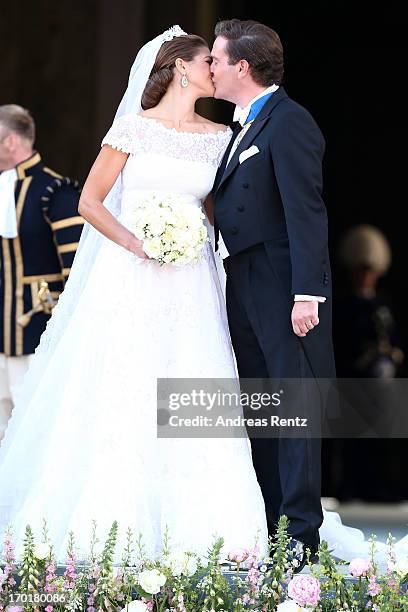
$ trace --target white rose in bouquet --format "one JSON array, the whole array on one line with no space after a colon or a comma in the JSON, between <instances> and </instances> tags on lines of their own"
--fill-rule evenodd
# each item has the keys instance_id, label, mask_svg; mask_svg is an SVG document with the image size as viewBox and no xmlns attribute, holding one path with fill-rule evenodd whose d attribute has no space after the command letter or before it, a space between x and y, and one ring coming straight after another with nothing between
<instances>
[{"instance_id":1,"label":"white rose in bouquet","mask_svg":"<svg viewBox=\"0 0 408 612\"><path fill-rule=\"evenodd\" d=\"M143 241L143 249L149 257L156 260L162 265L166 263L177 265L183 265L196 262L200 259L204 245L209 239L203 221L205 217L201 209L181 196L171 194L167 196L161 196L153 194L138 202L134 212L134 232L137 238Z\"/></svg>"},{"instance_id":2,"label":"white rose in bouquet","mask_svg":"<svg viewBox=\"0 0 408 612\"><path fill-rule=\"evenodd\" d=\"M156 236L150 239L146 239L144 243L144 247L143 247L146 254L150 257L155 259L158 258L161 252L161 242L160 238Z\"/></svg>"},{"instance_id":3,"label":"white rose in bouquet","mask_svg":"<svg viewBox=\"0 0 408 612\"><path fill-rule=\"evenodd\" d=\"M157 217L159 218L152 219L150 223L150 230L154 237L155 236L161 236L164 232L166 228L166 222L163 218Z\"/></svg>"}]
</instances>

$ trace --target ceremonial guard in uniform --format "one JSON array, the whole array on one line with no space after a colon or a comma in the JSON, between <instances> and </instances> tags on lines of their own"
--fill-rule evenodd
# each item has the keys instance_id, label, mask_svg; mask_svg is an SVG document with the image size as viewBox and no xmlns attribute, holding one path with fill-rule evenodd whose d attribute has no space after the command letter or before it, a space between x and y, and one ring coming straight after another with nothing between
<instances>
[{"instance_id":1,"label":"ceremonial guard in uniform","mask_svg":"<svg viewBox=\"0 0 408 612\"><path fill-rule=\"evenodd\" d=\"M68 276L78 244L84 220L78 213L79 190L78 183L60 175L44 165L39 153L33 150L35 128L33 120L28 111L16 105L0 105L0 201L0 439L2 438L11 412L16 393L29 364L30 355L34 352Z\"/></svg>"}]
</instances>

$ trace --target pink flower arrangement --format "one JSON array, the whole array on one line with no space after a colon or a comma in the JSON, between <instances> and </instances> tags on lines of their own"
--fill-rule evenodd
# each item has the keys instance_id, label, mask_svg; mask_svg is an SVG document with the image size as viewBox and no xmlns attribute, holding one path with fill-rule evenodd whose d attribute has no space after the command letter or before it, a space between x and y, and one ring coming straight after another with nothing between
<instances>
[{"instance_id":1,"label":"pink flower arrangement","mask_svg":"<svg viewBox=\"0 0 408 612\"><path fill-rule=\"evenodd\" d=\"M320 570L313 571L313 575L307 574L291 575L283 569L269 564L269 559L261 559L259 545L252 548L238 548L230 551L228 559L236 564L237 601L241 609L254 606L261 612L269 611L271 596L276 601L278 612L307 612L320 607L325 608L326 592L342 586L338 605L347 610L346 601L358 597L361 611L365 608L372 612L379 612L383 601L391 599L395 609L405 609L408 601L408 594L405 588L405 577L408 573L408 557L398 561L390 545L388 569L384 575L376 575L376 565L366 559L354 558L349 565L349 573L358 579L357 584L342 572L334 571L331 577L326 569L332 570L332 559L323 557ZM55 558L50 544L50 553L47 557L37 554L27 555L25 572L36 577L38 590L49 594L58 593L73 595L84 603L86 612L97 612L100 608L100 601L106 596L117 605L129 599L129 589L135 577L132 571L128 580L126 568L119 567L115 575L108 559L107 565L97 562L92 552L91 563L84 570L84 576L80 567L76 568L76 555L74 551L74 540L72 534L67 553L66 568L62 580L57 576ZM8 595L18 591L13 575L19 575L10 530L4 538L4 546L0 554L2 563L0 569L0 612L25 612L19 605L7 605ZM163 610L169 598L168 589L153 599L136 599L128 607L153 612L159 604ZM197 589L197 584L193 583L180 590L173 611L185 612L187 599L192 589ZM56 612L57 604L48 604L43 612ZM225 594L227 599L231 594L230 587L225 580ZM247 569L246 577L243 581L239 575L242 568ZM224 600L224 587L220 587L218 600ZM279 604L287 584L286 599ZM178 583L168 584L169 588L180 588ZM218 542L214 551L218 553L221 549ZM270 577L272 583L264 588ZM144 567L151 568L149 561ZM196 607L196 612L202 608Z\"/></svg>"},{"instance_id":2,"label":"pink flower arrangement","mask_svg":"<svg viewBox=\"0 0 408 612\"><path fill-rule=\"evenodd\" d=\"M57 586L55 582L57 578L55 571L56 567L53 561L51 560L47 562L45 570L45 579L44 592L49 593L55 593L57 590ZM54 609L52 605L47 605L45 608L45 612L53 612Z\"/></svg>"},{"instance_id":3,"label":"pink flower arrangement","mask_svg":"<svg viewBox=\"0 0 408 612\"><path fill-rule=\"evenodd\" d=\"M74 553L70 550L66 564L66 568L64 574L64 587L67 589L74 589L77 576L76 572L75 563L76 561Z\"/></svg>"},{"instance_id":4,"label":"pink flower arrangement","mask_svg":"<svg viewBox=\"0 0 408 612\"><path fill-rule=\"evenodd\" d=\"M350 562L349 567L350 574L355 577L359 577L366 576L372 571L372 567L370 562L368 560L360 558L355 558Z\"/></svg>"},{"instance_id":5,"label":"pink flower arrangement","mask_svg":"<svg viewBox=\"0 0 408 612\"><path fill-rule=\"evenodd\" d=\"M373 597L378 595L380 593L381 589L381 588L377 581L376 582L376 578L373 574L369 579L368 590L369 595Z\"/></svg>"},{"instance_id":6,"label":"pink flower arrangement","mask_svg":"<svg viewBox=\"0 0 408 612\"><path fill-rule=\"evenodd\" d=\"M399 591L398 590L398 583L396 579L394 578L392 578L388 580L387 584L389 588L395 592Z\"/></svg>"},{"instance_id":7,"label":"pink flower arrangement","mask_svg":"<svg viewBox=\"0 0 408 612\"><path fill-rule=\"evenodd\" d=\"M57 578L55 571L56 567L53 561L47 562L45 573L45 582L44 591L47 593L55 593L57 589L55 582Z\"/></svg>"},{"instance_id":8,"label":"pink flower arrangement","mask_svg":"<svg viewBox=\"0 0 408 612\"><path fill-rule=\"evenodd\" d=\"M98 579L100 574L100 569L96 563L94 563L91 568L90 576L91 574L91 579L88 585L87 608L86 607L87 612L95 612L94 602L95 603L94 593L97 587L95 583Z\"/></svg>"},{"instance_id":9,"label":"pink flower arrangement","mask_svg":"<svg viewBox=\"0 0 408 612\"><path fill-rule=\"evenodd\" d=\"M0 586L5 586L12 587L17 585L12 573L16 571L15 559L14 546L10 534L6 533L4 541L4 557L5 561L4 572L2 576L2 582Z\"/></svg>"},{"instance_id":10,"label":"pink flower arrangement","mask_svg":"<svg viewBox=\"0 0 408 612\"><path fill-rule=\"evenodd\" d=\"M245 563L245 565L248 570L246 580L248 591L243 597L243 602L246 604L250 604L252 605L256 603L255 599L258 593L259 589L260 582L262 582L261 573L259 569L259 556L260 550L259 545L256 544L252 550L250 551Z\"/></svg>"},{"instance_id":11,"label":"pink flower arrangement","mask_svg":"<svg viewBox=\"0 0 408 612\"><path fill-rule=\"evenodd\" d=\"M145 603L146 606L149 612L153 612L154 606L154 601L152 600L148 600L143 597L142 598L142 602Z\"/></svg>"},{"instance_id":12,"label":"pink flower arrangement","mask_svg":"<svg viewBox=\"0 0 408 612\"><path fill-rule=\"evenodd\" d=\"M297 575L292 578L288 585L288 596L295 601L298 605L303 607L308 606L317 607L320 597L320 582L315 577L308 575Z\"/></svg>"},{"instance_id":13,"label":"pink flower arrangement","mask_svg":"<svg viewBox=\"0 0 408 612\"><path fill-rule=\"evenodd\" d=\"M249 556L249 554L250 554L248 550L243 548L239 548L232 550L229 552L228 559L233 562L240 563L244 562Z\"/></svg>"}]
</instances>

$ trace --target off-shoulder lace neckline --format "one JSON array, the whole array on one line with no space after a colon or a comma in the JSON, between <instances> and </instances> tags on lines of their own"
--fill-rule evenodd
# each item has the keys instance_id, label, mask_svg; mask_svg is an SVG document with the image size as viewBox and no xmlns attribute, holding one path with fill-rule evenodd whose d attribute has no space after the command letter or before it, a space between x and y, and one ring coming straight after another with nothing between
<instances>
[{"instance_id":1,"label":"off-shoulder lace neckline","mask_svg":"<svg viewBox=\"0 0 408 612\"><path fill-rule=\"evenodd\" d=\"M145 117L136 113L128 113L115 120L110 129L102 141L102 144L108 144L114 148L132 155L145 154L158 154L177 159L195 162L202 162L218 167L232 134L231 128L214 132L199 132L179 131L175 128L167 127L157 119L150 117Z\"/></svg>"},{"instance_id":2,"label":"off-shoulder lace neckline","mask_svg":"<svg viewBox=\"0 0 408 612\"><path fill-rule=\"evenodd\" d=\"M145 116L140 114L136 114L136 118L152 122L160 127L166 131L170 132L174 132L180 134L192 135L211 136L217 136L221 134L227 134L233 131L228 126L226 130L218 130L215 132L203 132L193 131L179 130L173 127L169 127L165 126L162 122L154 118Z\"/></svg>"}]
</instances>

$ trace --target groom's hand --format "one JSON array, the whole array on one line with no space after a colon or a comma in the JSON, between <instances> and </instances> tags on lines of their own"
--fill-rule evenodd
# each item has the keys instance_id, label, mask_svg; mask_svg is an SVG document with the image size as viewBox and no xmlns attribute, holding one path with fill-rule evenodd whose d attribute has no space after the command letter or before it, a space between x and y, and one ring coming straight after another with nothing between
<instances>
[{"instance_id":1,"label":"groom's hand","mask_svg":"<svg viewBox=\"0 0 408 612\"><path fill-rule=\"evenodd\" d=\"M319 321L318 314L318 301L296 301L294 304L291 317L293 330L296 335L300 337L305 337L308 332L318 325Z\"/></svg>"}]
</instances>

